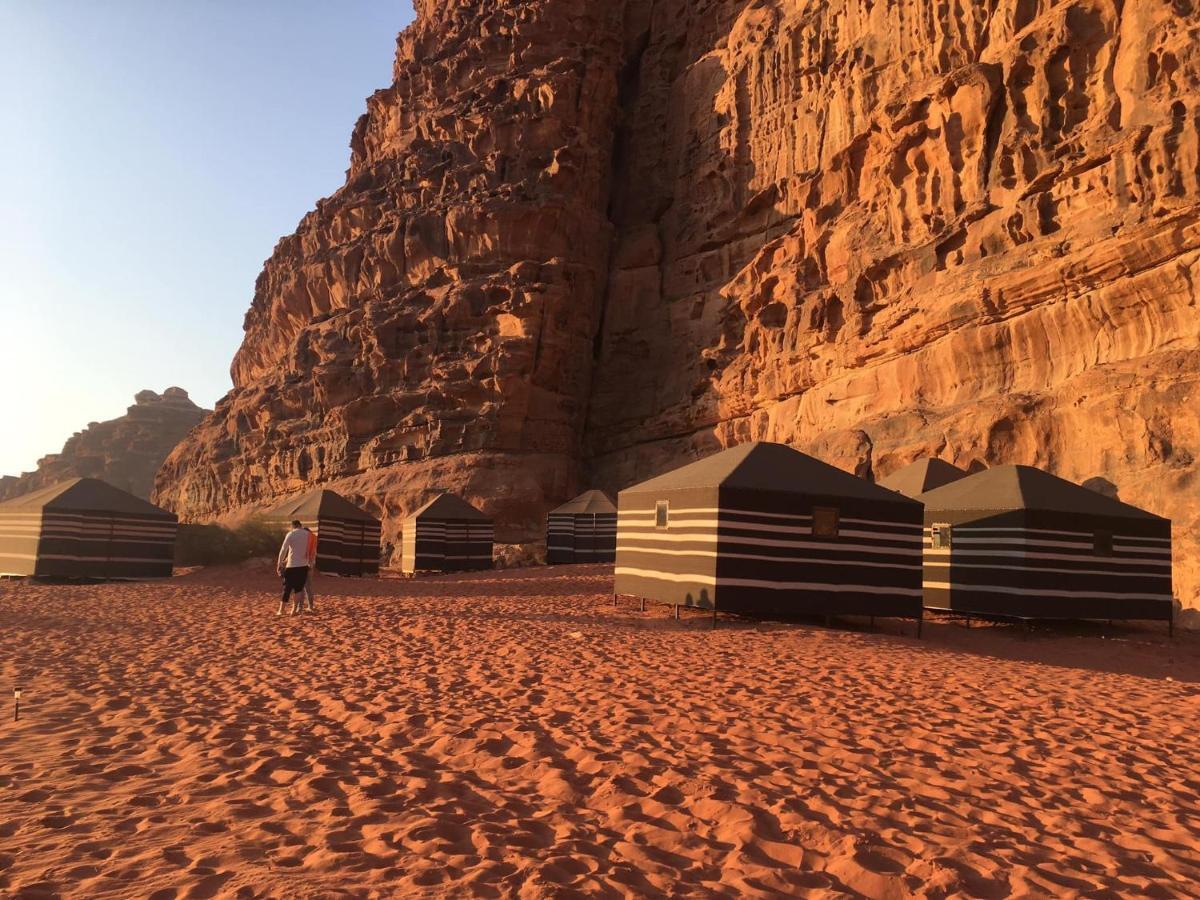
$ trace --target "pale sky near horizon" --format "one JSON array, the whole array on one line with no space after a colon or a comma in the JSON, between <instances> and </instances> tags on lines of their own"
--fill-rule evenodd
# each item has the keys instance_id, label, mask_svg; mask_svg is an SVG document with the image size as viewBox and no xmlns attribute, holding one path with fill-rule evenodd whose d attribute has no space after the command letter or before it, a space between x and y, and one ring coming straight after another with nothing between
<instances>
[{"instance_id":1,"label":"pale sky near horizon","mask_svg":"<svg viewBox=\"0 0 1200 900\"><path fill-rule=\"evenodd\" d=\"M228 372L259 271L279 238L292 232L304 214L342 184L349 159L349 137L370 93L390 83L396 35L412 18L411 0L204 0L0 0L0 327L0 435L0 474L19 474L90 422L121 416L137 391L179 385L208 408L231 387Z\"/></svg>"}]
</instances>

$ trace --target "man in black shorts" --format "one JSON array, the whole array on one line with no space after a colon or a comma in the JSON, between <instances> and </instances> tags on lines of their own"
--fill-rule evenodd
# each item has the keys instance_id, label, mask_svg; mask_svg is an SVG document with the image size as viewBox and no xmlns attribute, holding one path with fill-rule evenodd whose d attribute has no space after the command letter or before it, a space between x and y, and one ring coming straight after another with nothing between
<instances>
[{"instance_id":1,"label":"man in black shorts","mask_svg":"<svg viewBox=\"0 0 1200 900\"><path fill-rule=\"evenodd\" d=\"M288 600L295 594L291 614L295 615L301 610L302 596L307 580L309 571L309 534L298 520L291 522L291 529L284 538L277 561L277 570L283 579L283 591L277 615L282 615Z\"/></svg>"}]
</instances>

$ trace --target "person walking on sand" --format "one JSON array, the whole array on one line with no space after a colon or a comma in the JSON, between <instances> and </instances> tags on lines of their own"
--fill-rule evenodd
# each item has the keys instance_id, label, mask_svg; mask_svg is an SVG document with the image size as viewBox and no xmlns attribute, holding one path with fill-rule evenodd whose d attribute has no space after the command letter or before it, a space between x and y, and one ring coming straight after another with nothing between
<instances>
[{"instance_id":1,"label":"person walking on sand","mask_svg":"<svg viewBox=\"0 0 1200 900\"><path fill-rule=\"evenodd\" d=\"M301 610L302 594L308 578L309 566L308 550L310 533L303 528L300 521L292 520L291 529L285 537L281 546L277 562L277 572L283 577L283 591L277 615L282 615L288 600L294 595L292 615L296 615Z\"/></svg>"},{"instance_id":2,"label":"person walking on sand","mask_svg":"<svg viewBox=\"0 0 1200 900\"><path fill-rule=\"evenodd\" d=\"M310 529L306 527L302 529L308 534L306 556L309 569L304 588L303 596L307 606L307 611L311 613L315 612L313 584L316 568L317 535Z\"/></svg>"}]
</instances>

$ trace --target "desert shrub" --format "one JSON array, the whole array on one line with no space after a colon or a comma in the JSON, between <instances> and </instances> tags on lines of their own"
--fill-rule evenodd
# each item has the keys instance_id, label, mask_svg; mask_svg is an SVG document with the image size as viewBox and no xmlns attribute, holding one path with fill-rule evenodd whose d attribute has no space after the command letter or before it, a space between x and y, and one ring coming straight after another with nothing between
<instances>
[{"instance_id":1,"label":"desert shrub","mask_svg":"<svg viewBox=\"0 0 1200 900\"><path fill-rule=\"evenodd\" d=\"M214 524L181 524L177 533L175 553L175 564L180 567L191 566L202 566L238 563L256 557L275 557L282 537L283 529L279 524L253 518L232 528Z\"/></svg>"}]
</instances>

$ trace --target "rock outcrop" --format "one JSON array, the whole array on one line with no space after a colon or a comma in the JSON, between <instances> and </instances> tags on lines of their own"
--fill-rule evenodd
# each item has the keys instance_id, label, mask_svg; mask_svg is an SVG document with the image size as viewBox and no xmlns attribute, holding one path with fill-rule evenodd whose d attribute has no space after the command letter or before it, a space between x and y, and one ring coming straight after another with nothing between
<instances>
[{"instance_id":1,"label":"rock outcrop","mask_svg":"<svg viewBox=\"0 0 1200 900\"><path fill-rule=\"evenodd\" d=\"M7 499L74 477L95 477L147 500L151 495L157 471L174 447L210 412L194 404L185 390L171 386L160 395L150 390L140 391L124 416L101 423L93 422L67 440L61 452L45 456L39 460L35 471L0 479L0 500Z\"/></svg>"},{"instance_id":2,"label":"rock outcrop","mask_svg":"<svg viewBox=\"0 0 1200 900\"><path fill-rule=\"evenodd\" d=\"M207 517L325 480L395 518L441 487L466 495L497 517L501 541L536 535L542 512L586 482L612 490L713 449L751 439L783 440L872 478L929 454L965 467L1026 462L1078 481L1103 477L1126 499L1176 519L1181 599L1200 606L1197 381L1200 375L1200 11L1195 0L951 0L947 3L777 0L421 0L416 23L400 36L393 86L374 95L354 132L348 183L281 242L260 278L233 373L235 389L163 467L158 497L188 515Z\"/></svg>"}]
</instances>

